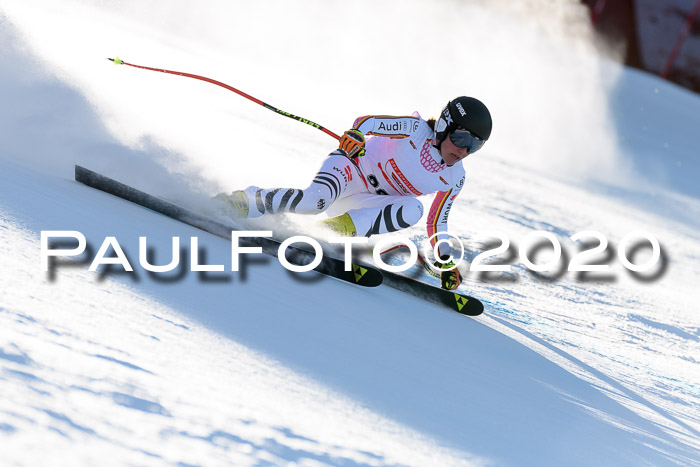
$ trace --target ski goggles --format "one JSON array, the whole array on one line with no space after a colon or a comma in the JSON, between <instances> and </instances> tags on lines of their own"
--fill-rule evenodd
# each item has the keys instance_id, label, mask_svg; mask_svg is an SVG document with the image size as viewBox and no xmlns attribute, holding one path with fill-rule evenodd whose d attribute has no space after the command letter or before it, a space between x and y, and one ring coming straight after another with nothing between
<instances>
[{"instance_id":1,"label":"ski goggles","mask_svg":"<svg viewBox=\"0 0 700 467\"><path fill-rule=\"evenodd\" d=\"M469 131L461 129L456 129L449 134L449 138L454 145L459 148L467 148L469 153L471 154L477 151L484 145L485 141L470 133Z\"/></svg>"}]
</instances>

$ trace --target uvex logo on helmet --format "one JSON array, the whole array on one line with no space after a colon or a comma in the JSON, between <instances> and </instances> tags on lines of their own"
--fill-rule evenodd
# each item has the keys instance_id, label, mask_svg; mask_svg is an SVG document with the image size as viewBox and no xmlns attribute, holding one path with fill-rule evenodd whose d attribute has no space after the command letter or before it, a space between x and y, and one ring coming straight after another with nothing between
<instances>
[{"instance_id":1,"label":"uvex logo on helmet","mask_svg":"<svg viewBox=\"0 0 700 467\"><path fill-rule=\"evenodd\" d=\"M460 114L462 117L466 116L466 112L463 107L461 103L459 102L457 102L456 105L456 107L460 113Z\"/></svg>"}]
</instances>

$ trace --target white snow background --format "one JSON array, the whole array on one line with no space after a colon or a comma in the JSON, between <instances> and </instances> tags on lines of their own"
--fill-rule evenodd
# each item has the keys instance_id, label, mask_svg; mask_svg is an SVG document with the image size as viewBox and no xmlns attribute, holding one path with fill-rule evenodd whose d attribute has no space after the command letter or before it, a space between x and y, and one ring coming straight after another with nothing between
<instances>
[{"instance_id":1,"label":"white snow background","mask_svg":"<svg viewBox=\"0 0 700 467\"><path fill-rule=\"evenodd\" d=\"M700 183L700 97L657 78L614 65L593 41L583 6L563 0L538 10L535 2L303 1L246 2L3 0L0 4L0 447L1 465L700 465ZM608 239L608 274L532 273L515 257L511 273L467 274L462 290L484 300L486 312L473 320L383 286L367 290L313 274L291 274L270 257L252 259L243 272L149 274L138 265L138 236L147 236L159 265L168 262L172 237L197 238L209 264L230 264L228 242L72 181L75 162L157 195L194 206L215 193L249 185L305 187L335 141L315 129L280 116L219 87L191 79L114 65L105 59L117 55L127 62L198 74L220 80L277 107L342 133L359 115L419 113L434 117L449 99L464 94L481 98L493 112L494 132L484 150L466 160L467 183L450 216L451 230L467 241L467 260L487 248L483 232L502 232L515 250L525 235L540 229L557 235L569 260L579 249L569 236L588 229L602 232ZM106 236L115 236L137 271L88 272L88 261L60 262L53 275L41 271L39 237L42 230L76 230L85 234L93 256ZM662 259L654 270L635 278L617 260L617 246L627 232L646 230L662 244ZM286 218L254 224L275 230L312 229L314 219ZM640 264L648 260L650 249L642 246L629 258ZM424 238L423 222L408 232L418 242ZM546 263L548 249L532 258Z\"/></svg>"}]
</instances>

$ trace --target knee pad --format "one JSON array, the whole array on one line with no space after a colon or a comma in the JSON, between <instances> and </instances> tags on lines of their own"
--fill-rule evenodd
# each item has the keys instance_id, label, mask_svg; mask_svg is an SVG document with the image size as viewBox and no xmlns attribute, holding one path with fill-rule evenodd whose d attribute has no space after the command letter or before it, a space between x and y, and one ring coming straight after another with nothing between
<instances>
[{"instance_id":1,"label":"knee pad","mask_svg":"<svg viewBox=\"0 0 700 467\"><path fill-rule=\"evenodd\" d=\"M414 198L406 198L408 199L395 200L395 202L381 207L375 207L352 210L348 212L349 213L357 229L357 234L368 237L374 234L381 234L393 232L407 228L417 223L423 215L423 206L421 202Z\"/></svg>"},{"instance_id":2,"label":"knee pad","mask_svg":"<svg viewBox=\"0 0 700 467\"><path fill-rule=\"evenodd\" d=\"M423 216L423 205L418 199L414 198L408 198L405 202L401 203L400 207L402 216L405 223L412 225L416 224ZM398 211L397 216L398 218Z\"/></svg>"},{"instance_id":3,"label":"knee pad","mask_svg":"<svg viewBox=\"0 0 700 467\"><path fill-rule=\"evenodd\" d=\"M297 209L299 213L312 214L323 212L329 208L333 201L332 197L328 195L328 190L323 186L313 182L309 187L303 190L303 201Z\"/></svg>"}]
</instances>

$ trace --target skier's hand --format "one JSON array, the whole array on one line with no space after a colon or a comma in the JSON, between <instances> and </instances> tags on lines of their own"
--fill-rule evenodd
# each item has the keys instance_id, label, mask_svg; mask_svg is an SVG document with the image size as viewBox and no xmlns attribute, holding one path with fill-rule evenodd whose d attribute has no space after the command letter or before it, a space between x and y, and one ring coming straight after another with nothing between
<instances>
[{"instance_id":1,"label":"skier's hand","mask_svg":"<svg viewBox=\"0 0 700 467\"><path fill-rule=\"evenodd\" d=\"M365 147L365 139L363 134L358 130L352 129L345 132L339 141L339 149L343 150L346 153L347 157L351 159L364 156L365 152L364 145Z\"/></svg>"},{"instance_id":2,"label":"skier's hand","mask_svg":"<svg viewBox=\"0 0 700 467\"><path fill-rule=\"evenodd\" d=\"M436 260L434 264L436 268L440 269L441 281L441 288L448 290L454 290L460 285L461 281L461 275L459 271L455 266L453 261L442 263Z\"/></svg>"}]
</instances>

